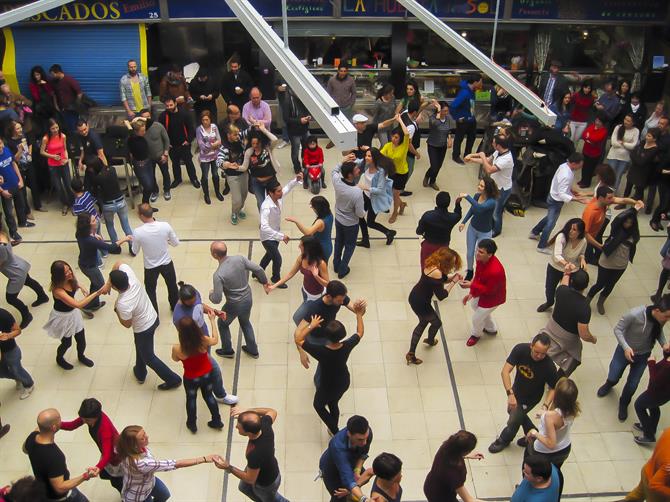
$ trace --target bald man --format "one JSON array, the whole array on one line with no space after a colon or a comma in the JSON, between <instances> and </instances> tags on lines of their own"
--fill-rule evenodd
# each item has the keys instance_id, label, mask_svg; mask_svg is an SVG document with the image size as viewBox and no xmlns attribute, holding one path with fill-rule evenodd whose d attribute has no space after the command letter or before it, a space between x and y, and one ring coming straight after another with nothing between
<instances>
[{"instance_id":1,"label":"bald man","mask_svg":"<svg viewBox=\"0 0 670 502\"><path fill-rule=\"evenodd\" d=\"M38 429L28 436L23 446L23 451L28 455L35 478L45 485L48 500L54 500L72 502L87 502L89 499L77 489L79 485L91 478L97 476L98 470L94 467L90 467L82 474L71 479L67 466L65 456L55 442L55 435L61 428L61 418L58 410L52 408L41 411L37 418Z\"/></svg>"},{"instance_id":2,"label":"bald man","mask_svg":"<svg viewBox=\"0 0 670 502\"><path fill-rule=\"evenodd\" d=\"M251 89L249 96L249 101L243 106L242 113L242 117L250 124L254 125L259 123L263 123L268 131L271 129L272 115L268 103L262 100L262 92L256 87Z\"/></svg>"},{"instance_id":3,"label":"bald man","mask_svg":"<svg viewBox=\"0 0 670 502\"><path fill-rule=\"evenodd\" d=\"M249 284L248 271L264 286L267 293L269 286L264 270L259 265L240 255L228 256L227 247L223 241L213 241L210 247L211 256L220 263L213 277L213 288L209 293L209 300L215 304L220 303L225 295L225 302L221 310L227 314L225 320L219 318L217 322L221 338L222 348L215 351L217 355L227 358L233 358L235 354L232 345L232 339L229 326L238 317L245 341L241 349L253 358L258 358L259 354L252 325L250 321L250 314L252 306L252 292Z\"/></svg>"}]
</instances>

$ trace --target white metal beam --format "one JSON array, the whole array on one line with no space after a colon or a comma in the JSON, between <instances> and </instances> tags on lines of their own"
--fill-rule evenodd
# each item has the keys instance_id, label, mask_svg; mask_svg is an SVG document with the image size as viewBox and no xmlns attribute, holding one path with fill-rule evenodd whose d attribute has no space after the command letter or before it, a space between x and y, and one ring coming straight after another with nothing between
<instances>
[{"instance_id":1,"label":"white metal beam","mask_svg":"<svg viewBox=\"0 0 670 502\"><path fill-rule=\"evenodd\" d=\"M0 28L19 22L52 9L56 8L71 2L73 0L38 0L26 5L21 6L0 14Z\"/></svg>"},{"instance_id":2,"label":"white metal beam","mask_svg":"<svg viewBox=\"0 0 670 502\"><path fill-rule=\"evenodd\" d=\"M299 97L310 113L335 145L341 150L348 150L356 148L357 140L357 131L348 119L343 114L333 99L313 76L282 41L269 25L247 0L225 0L238 19L244 26L290 86L292 91Z\"/></svg>"},{"instance_id":3,"label":"white metal beam","mask_svg":"<svg viewBox=\"0 0 670 502\"><path fill-rule=\"evenodd\" d=\"M508 72L486 56L473 45L421 5L415 0L396 0L429 28L438 35L496 83L500 85L511 95L542 122L548 125L553 125L557 117L538 96L528 89Z\"/></svg>"}]
</instances>

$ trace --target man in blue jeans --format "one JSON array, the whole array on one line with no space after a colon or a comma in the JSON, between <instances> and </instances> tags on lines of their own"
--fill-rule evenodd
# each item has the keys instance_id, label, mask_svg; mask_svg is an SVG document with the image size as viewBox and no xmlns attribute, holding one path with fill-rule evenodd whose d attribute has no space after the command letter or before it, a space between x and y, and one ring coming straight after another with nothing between
<instances>
[{"instance_id":1,"label":"man in blue jeans","mask_svg":"<svg viewBox=\"0 0 670 502\"><path fill-rule=\"evenodd\" d=\"M574 171L581 169L583 165L583 157L581 153L575 152L570 155L565 163L561 164L552 178L550 192L547 198L547 214L531 231L529 235L529 239L539 240L537 248L538 252L549 254L552 250L545 250L552 231L555 226L560 214L563 204L569 202L573 199L584 204L589 201L588 197L581 196L572 188L574 181Z\"/></svg>"},{"instance_id":2,"label":"man in blue jeans","mask_svg":"<svg viewBox=\"0 0 670 502\"><path fill-rule=\"evenodd\" d=\"M356 160L355 154L351 153L343 158L343 163L336 166L332 171L333 186L335 191L335 221L336 233L334 249L333 267L340 280L350 273L349 262L355 250L359 227L359 219L366 216L363 193L362 189L355 184L354 180L360 176L360 169L354 161Z\"/></svg>"},{"instance_id":3,"label":"man in blue jeans","mask_svg":"<svg viewBox=\"0 0 670 502\"><path fill-rule=\"evenodd\" d=\"M609 366L609 370L606 382L597 390L598 397L605 397L622 377L626 367L630 365L629 375L619 400L619 409L618 418L622 421L626 420L628 407L647 366L647 360L651 353L655 342L659 343L665 352L670 351L670 346L663 332L664 325L670 318L670 295L665 295L658 304L647 306L642 305L632 309L619 320L614 329L614 333L618 343Z\"/></svg>"},{"instance_id":4,"label":"man in blue jeans","mask_svg":"<svg viewBox=\"0 0 670 502\"><path fill-rule=\"evenodd\" d=\"M0 378L14 379L20 392L19 398L22 400L30 396L34 388L34 381L30 375L21 364L21 351L15 340L22 332L14 317L6 310L0 307Z\"/></svg>"},{"instance_id":5,"label":"man in blue jeans","mask_svg":"<svg viewBox=\"0 0 670 502\"><path fill-rule=\"evenodd\" d=\"M122 326L133 329L136 354L136 362L132 372L140 384L144 383L147 373L146 367L149 366L164 382L157 386L159 390L167 390L181 386L181 378L156 356L154 349L154 336L158 323L158 316L147 294L129 265L117 262L110 273L108 283L105 287L113 289L119 293L114 309Z\"/></svg>"}]
</instances>

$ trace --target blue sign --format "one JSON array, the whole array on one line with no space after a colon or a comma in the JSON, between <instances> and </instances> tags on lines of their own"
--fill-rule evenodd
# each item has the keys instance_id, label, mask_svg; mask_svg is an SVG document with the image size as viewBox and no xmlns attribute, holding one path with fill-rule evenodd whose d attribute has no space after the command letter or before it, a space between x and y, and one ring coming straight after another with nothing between
<instances>
[{"instance_id":1,"label":"blue sign","mask_svg":"<svg viewBox=\"0 0 670 502\"><path fill-rule=\"evenodd\" d=\"M36 15L26 20L28 22L76 22L132 20L148 20L160 18L159 0L125 0L121 1L111 0L78 0ZM22 5L26 5L26 2L20 2L15 4L3 5L1 10L5 12Z\"/></svg>"},{"instance_id":2,"label":"blue sign","mask_svg":"<svg viewBox=\"0 0 670 502\"><path fill-rule=\"evenodd\" d=\"M442 18L454 17L463 18L495 18L496 0L419 0L420 4L433 14ZM407 13L406 9L395 0L342 0L342 17L404 17ZM504 11L504 0L500 0L500 17Z\"/></svg>"},{"instance_id":3,"label":"blue sign","mask_svg":"<svg viewBox=\"0 0 670 502\"><path fill-rule=\"evenodd\" d=\"M224 18L234 18L235 15L224 0L168 0L169 18L174 19ZM287 12L289 17L331 17L333 13L332 4L327 0L287 0ZM263 17L282 17L282 2L278 0L251 0L251 3Z\"/></svg>"}]
</instances>

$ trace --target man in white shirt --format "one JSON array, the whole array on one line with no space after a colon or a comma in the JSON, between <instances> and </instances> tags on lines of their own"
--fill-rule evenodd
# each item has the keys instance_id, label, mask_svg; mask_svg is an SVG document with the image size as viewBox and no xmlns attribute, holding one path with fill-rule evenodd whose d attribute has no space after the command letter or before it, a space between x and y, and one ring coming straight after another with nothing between
<instances>
[{"instance_id":1,"label":"man in white shirt","mask_svg":"<svg viewBox=\"0 0 670 502\"><path fill-rule=\"evenodd\" d=\"M511 152L509 148L509 140L505 137L496 134L493 140L493 145L495 150L492 156L488 157L482 152L467 155L464 159L467 162L473 162L482 165L483 171L491 177L496 184L499 190L499 196L496 202L496 207L494 213L494 224L492 238L498 237L502 230L502 220L506 203L510 196L513 184L512 180L514 165L514 160Z\"/></svg>"},{"instance_id":2,"label":"man in white shirt","mask_svg":"<svg viewBox=\"0 0 670 502\"><path fill-rule=\"evenodd\" d=\"M573 199L584 204L588 202L588 198L579 195L579 193L572 188L574 181L574 171L581 169L583 165L583 154L575 152L568 157L567 162L560 165L552 179L550 192L546 199L547 203L547 214L531 231L529 235L529 239L539 240L537 249L540 253L547 245L551 233L559 217L563 204L569 202Z\"/></svg>"},{"instance_id":3,"label":"man in white shirt","mask_svg":"<svg viewBox=\"0 0 670 502\"><path fill-rule=\"evenodd\" d=\"M290 237L280 231L282 203L283 196L289 193L296 185L302 181L302 173L298 173L295 178L282 188L281 184L276 180L270 181L266 188L267 194L265 199L260 208L260 240L266 252L259 263L260 267L264 270L272 261L272 271L271 282L277 282L281 279L280 271L282 260L279 250L279 242L283 242L288 243ZM287 285L283 284L277 287L281 289L286 289Z\"/></svg>"},{"instance_id":4,"label":"man in white shirt","mask_svg":"<svg viewBox=\"0 0 670 502\"><path fill-rule=\"evenodd\" d=\"M148 365L164 382L157 386L159 390L168 390L180 386L182 379L155 355L154 348L154 335L158 325L158 316L151 303L147 294L142 288L130 265L117 262L110 273L109 280L112 289L119 293L114 309L122 326L133 329L136 354L136 361L132 371L140 384L145 382Z\"/></svg>"},{"instance_id":5,"label":"man in white shirt","mask_svg":"<svg viewBox=\"0 0 670 502\"><path fill-rule=\"evenodd\" d=\"M143 253L144 269L144 286L152 304L157 314L159 311L156 296L156 289L159 274L164 278L168 292L168 300L172 312L178 300L178 289L175 269L168 251L168 245L175 247L179 244L179 240L171 226L166 222L156 221L153 216L154 211L149 203L143 203L138 208L138 215L143 224L134 230L133 234L132 253L137 254L141 248Z\"/></svg>"}]
</instances>

